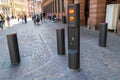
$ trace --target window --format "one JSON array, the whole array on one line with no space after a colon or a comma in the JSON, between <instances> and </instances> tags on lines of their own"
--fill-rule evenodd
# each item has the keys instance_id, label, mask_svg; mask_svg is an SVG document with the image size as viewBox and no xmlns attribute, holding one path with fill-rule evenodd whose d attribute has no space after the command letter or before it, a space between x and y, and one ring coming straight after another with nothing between
<instances>
[{"instance_id":1,"label":"window","mask_svg":"<svg viewBox=\"0 0 120 80\"><path fill-rule=\"evenodd\" d=\"M116 0L107 0L107 4L112 4L116 3Z\"/></svg>"}]
</instances>

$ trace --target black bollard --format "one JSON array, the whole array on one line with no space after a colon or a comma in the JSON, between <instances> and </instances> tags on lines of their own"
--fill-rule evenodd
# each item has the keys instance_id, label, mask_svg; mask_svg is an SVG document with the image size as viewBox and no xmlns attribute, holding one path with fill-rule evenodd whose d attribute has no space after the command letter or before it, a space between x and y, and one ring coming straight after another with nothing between
<instances>
[{"instance_id":1,"label":"black bollard","mask_svg":"<svg viewBox=\"0 0 120 80\"><path fill-rule=\"evenodd\" d=\"M68 22L67 21L68 25L68 56L69 60L68 58L69 62L68 60L68 65L71 70L76 70L76 71L80 70L80 4L78 3L76 4L69 4L68 7L68 20L67 18Z\"/></svg>"},{"instance_id":2,"label":"black bollard","mask_svg":"<svg viewBox=\"0 0 120 80\"><path fill-rule=\"evenodd\" d=\"M60 28L62 29L57 29L57 47L58 55L65 55L65 38L64 34L65 36L64 32L64 28Z\"/></svg>"},{"instance_id":3,"label":"black bollard","mask_svg":"<svg viewBox=\"0 0 120 80\"><path fill-rule=\"evenodd\" d=\"M75 70L79 70L80 66L80 59L79 61L80 57L78 56L81 56L77 53L80 53L76 50L71 50L73 49L69 50L68 49L69 57L68 55L69 61L68 60L69 63L68 64L70 69Z\"/></svg>"},{"instance_id":4,"label":"black bollard","mask_svg":"<svg viewBox=\"0 0 120 80\"><path fill-rule=\"evenodd\" d=\"M107 37L107 23L100 23L99 26L99 46L102 47L106 47Z\"/></svg>"},{"instance_id":5,"label":"black bollard","mask_svg":"<svg viewBox=\"0 0 120 80\"><path fill-rule=\"evenodd\" d=\"M62 23L65 24L66 22L66 16L62 16Z\"/></svg>"},{"instance_id":6,"label":"black bollard","mask_svg":"<svg viewBox=\"0 0 120 80\"><path fill-rule=\"evenodd\" d=\"M8 34L7 37L8 46L10 55L11 63L14 64L19 64L20 62L19 48L18 46L17 35L18 34L14 33L12 34Z\"/></svg>"}]
</instances>

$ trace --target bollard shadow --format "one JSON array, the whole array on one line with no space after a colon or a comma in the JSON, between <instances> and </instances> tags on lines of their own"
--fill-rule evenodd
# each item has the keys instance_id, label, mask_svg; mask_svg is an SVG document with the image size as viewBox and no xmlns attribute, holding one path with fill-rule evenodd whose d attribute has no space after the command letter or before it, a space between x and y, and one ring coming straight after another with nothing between
<instances>
[{"instance_id":1,"label":"bollard shadow","mask_svg":"<svg viewBox=\"0 0 120 80\"><path fill-rule=\"evenodd\" d=\"M20 66L20 64L10 64L9 68L15 68Z\"/></svg>"},{"instance_id":2,"label":"bollard shadow","mask_svg":"<svg viewBox=\"0 0 120 80\"><path fill-rule=\"evenodd\" d=\"M11 59L7 59L2 65L3 70L4 69L15 68L26 66L27 66L32 64L32 60L31 56L22 56L21 58L21 62L17 64L12 64L10 60Z\"/></svg>"},{"instance_id":3,"label":"bollard shadow","mask_svg":"<svg viewBox=\"0 0 120 80\"><path fill-rule=\"evenodd\" d=\"M5 69L11 68L15 68L21 65L19 64L11 64L10 60L6 60L2 65L2 68Z\"/></svg>"}]
</instances>

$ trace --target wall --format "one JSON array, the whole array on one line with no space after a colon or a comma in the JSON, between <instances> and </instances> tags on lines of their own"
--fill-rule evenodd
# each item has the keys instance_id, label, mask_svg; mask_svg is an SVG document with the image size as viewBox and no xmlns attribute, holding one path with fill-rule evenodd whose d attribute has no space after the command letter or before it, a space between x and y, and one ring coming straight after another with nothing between
<instances>
[{"instance_id":1,"label":"wall","mask_svg":"<svg viewBox=\"0 0 120 80\"><path fill-rule=\"evenodd\" d=\"M120 3L120 0L116 0L117 3Z\"/></svg>"},{"instance_id":2,"label":"wall","mask_svg":"<svg viewBox=\"0 0 120 80\"><path fill-rule=\"evenodd\" d=\"M83 26L85 25L85 14L84 16L85 12L85 0L78 0L78 1L80 4L80 25Z\"/></svg>"},{"instance_id":3,"label":"wall","mask_svg":"<svg viewBox=\"0 0 120 80\"><path fill-rule=\"evenodd\" d=\"M80 3L80 24L81 26L85 25L85 19L84 15L85 5L85 0L78 0L78 3ZM68 4L72 4L75 3L75 0L68 0Z\"/></svg>"},{"instance_id":4,"label":"wall","mask_svg":"<svg viewBox=\"0 0 120 80\"><path fill-rule=\"evenodd\" d=\"M88 26L91 28L95 27L93 28L98 29L99 29L99 23L104 22L105 22L105 18L106 8L106 0L90 0L90 9L88 22Z\"/></svg>"}]
</instances>

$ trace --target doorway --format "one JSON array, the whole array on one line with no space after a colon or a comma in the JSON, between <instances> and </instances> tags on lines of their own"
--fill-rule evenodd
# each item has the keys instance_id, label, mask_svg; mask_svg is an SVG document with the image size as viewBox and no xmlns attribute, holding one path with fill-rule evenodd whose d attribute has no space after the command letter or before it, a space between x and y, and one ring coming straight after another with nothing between
<instances>
[{"instance_id":1,"label":"doorway","mask_svg":"<svg viewBox=\"0 0 120 80\"><path fill-rule=\"evenodd\" d=\"M85 18L85 25L87 26L89 15L90 4L90 0L85 0L85 14L84 12Z\"/></svg>"},{"instance_id":2,"label":"doorway","mask_svg":"<svg viewBox=\"0 0 120 80\"><path fill-rule=\"evenodd\" d=\"M116 0L107 0L107 4L115 4L116 2Z\"/></svg>"}]
</instances>

